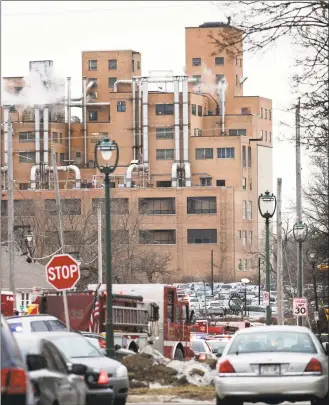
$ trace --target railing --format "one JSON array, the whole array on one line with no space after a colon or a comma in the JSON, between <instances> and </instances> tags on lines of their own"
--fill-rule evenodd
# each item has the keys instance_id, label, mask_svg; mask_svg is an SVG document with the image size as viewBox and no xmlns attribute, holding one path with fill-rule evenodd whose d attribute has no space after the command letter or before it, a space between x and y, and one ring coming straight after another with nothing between
<instances>
[{"instance_id":1,"label":"railing","mask_svg":"<svg viewBox=\"0 0 329 405\"><path fill-rule=\"evenodd\" d=\"M132 326L147 327L149 320L149 315L147 310L145 309L126 307L117 306L113 306L113 324L119 326Z\"/></svg>"}]
</instances>

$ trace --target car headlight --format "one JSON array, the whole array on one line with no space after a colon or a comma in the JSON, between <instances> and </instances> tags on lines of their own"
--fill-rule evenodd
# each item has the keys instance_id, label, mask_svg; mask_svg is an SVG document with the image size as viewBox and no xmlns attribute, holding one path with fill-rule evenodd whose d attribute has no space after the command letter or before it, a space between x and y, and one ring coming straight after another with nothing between
<instances>
[{"instance_id":1,"label":"car headlight","mask_svg":"<svg viewBox=\"0 0 329 405\"><path fill-rule=\"evenodd\" d=\"M124 377L128 376L128 372L126 367L123 365L121 365L121 366L117 368L116 372L116 376L119 377Z\"/></svg>"}]
</instances>

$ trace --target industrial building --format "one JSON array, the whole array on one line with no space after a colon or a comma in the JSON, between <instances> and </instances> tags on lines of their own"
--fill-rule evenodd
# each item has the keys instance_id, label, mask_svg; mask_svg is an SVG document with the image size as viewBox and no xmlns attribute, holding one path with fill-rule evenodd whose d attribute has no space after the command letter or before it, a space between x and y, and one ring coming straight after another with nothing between
<instances>
[{"instance_id":1,"label":"industrial building","mask_svg":"<svg viewBox=\"0 0 329 405\"><path fill-rule=\"evenodd\" d=\"M95 167L95 143L107 136L117 142L120 150L119 165L112 177L112 197L121 200L128 210L135 206L143 218L140 231L140 243L172 254L171 266L177 280L187 278L199 279L210 274L210 257L213 250L215 278L219 281L238 280L247 273L249 278L257 277L259 235L263 232L257 205L259 194L272 189L272 101L258 96L243 96L244 81L242 41L237 48L220 51L209 36L220 36L236 28L223 23L205 23L199 26L186 28L185 71L177 75L170 72L142 72L142 54L131 50L82 52L82 84L81 95L71 95L71 78L66 78L66 83L52 76L53 61L30 61L30 74L34 76L29 86L24 77L3 77L5 90L13 95L13 101L3 106L2 149L2 181L5 190L7 176L9 115L12 127L15 190L15 200L54 199L54 186L52 144L55 149L62 197L73 198L81 205L80 214L104 196L103 178ZM22 99L33 91L36 79L42 82L46 92L29 105ZM72 107L81 110L81 118L72 114ZM152 237L142 238L144 228Z\"/></svg>"}]
</instances>

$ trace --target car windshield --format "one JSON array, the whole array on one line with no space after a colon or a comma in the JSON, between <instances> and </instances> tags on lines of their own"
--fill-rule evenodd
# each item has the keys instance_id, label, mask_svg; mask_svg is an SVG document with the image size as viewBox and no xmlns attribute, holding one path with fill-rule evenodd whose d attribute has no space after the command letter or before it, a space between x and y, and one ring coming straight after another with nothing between
<instances>
[{"instance_id":1,"label":"car windshield","mask_svg":"<svg viewBox=\"0 0 329 405\"><path fill-rule=\"evenodd\" d=\"M78 334L74 335L50 336L46 338L52 341L65 355L66 357L71 358L94 357L101 357L103 356L97 348L92 344L84 337Z\"/></svg>"},{"instance_id":2,"label":"car windshield","mask_svg":"<svg viewBox=\"0 0 329 405\"><path fill-rule=\"evenodd\" d=\"M201 341L192 341L192 349L193 351L198 353L203 352L207 351L206 350L204 343Z\"/></svg>"},{"instance_id":3,"label":"car windshield","mask_svg":"<svg viewBox=\"0 0 329 405\"><path fill-rule=\"evenodd\" d=\"M209 345L211 349L214 353L218 353L222 354L224 349L228 343L227 341L222 341L210 340L211 341L207 341L208 347Z\"/></svg>"},{"instance_id":4,"label":"car windshield","mask_svg":"<svg viewBox=\"0 0 329 405\"><path fill-rule=\"evenodd\" d=\"M250 353L273 352L287 352L310 353L317 353L315 346L309 334L301 332L273 331L263 332L245 333L236 336L229 350L228 354L241 353Z\"/></svg>"}]
</instances>

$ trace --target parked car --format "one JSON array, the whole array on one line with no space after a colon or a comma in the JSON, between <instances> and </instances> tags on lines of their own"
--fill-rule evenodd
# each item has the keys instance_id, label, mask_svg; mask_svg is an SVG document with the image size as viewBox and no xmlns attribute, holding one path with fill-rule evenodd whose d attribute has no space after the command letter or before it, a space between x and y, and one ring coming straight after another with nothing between
<instances>
[{"instance_id":1,"label":"parked car","mask_svg":"<svg viewBox=\"0 0 329 405\"><path fill-rule=\"evenodd\" d=\"M242 329L237 332L225 349L217 365L218 375L215 380L217 405L228 405L244 402L261 402L277 404L287 401L294 402L312 401L312 405L327 405L329 401L328 380L328 348L326 343L326 352L310 329L297 326L262 326Z\"/></svg>"},{"instance_id":2,"label":"parked car","mask_svg":"<svg viewBox=\"0 0 329 405\"><path fill-rule=\"evenodd\" d=\"M8 317L7 316L6 320L12 332L25 333L41 332L58 331L66 331L66 325L54 316L41 314L39 315L20 315Z\"/></svg>"},{"instance_id":3,"label":"parked car","mask_svg":"<svg viewBox=\"0 0 329 405\"><path fill-rule=\"evenodd\" d=\"M87 398L87 387L84 380L84 376L86 371L86 367L82 365L76 364L70 369L67 364L67 360L57 348L55 345L43 338L29 334L16 334L16 340L21 352L26 362L30 380L31 380L36 401L34 402L39 405L49 405L53 404L68 405L74 404L81 405L85 405ZM113 391L111 397L113 401Z\"/></svg>"},{"instance_id":4,"label":"parked car","mask_svg":"<svg viewBox=\"0 0 329 405\"><path fill-rule=\"evenodd\" d=\"M34 405L34 398L32 388L27 369L14 337L3 316L1 314L1 405Z\"/></svg>"},{"instance_id":5,"label":"parked car","mask_svg":"<svg viewBox=\"0 0 329 405\"><path fill-rule=\"evenodd\" d=\"M207 339L206 342L216 356L217 357L221 357L222 354L225 348L230 341L230 339L217 339L213 338L215 339Z\"/></svg>"},{"instance_id":6,"label":"parked car","mask_svg":"<svg viewBox=\"0 0 329 405\"><path fill-rule=\"evenodd\" d=\"M221 302L217 301L211 301L207 311L210 316L224 316L225 310L224 312L224 308Z\"/></svg>"},{"instance_id":7,"label":"parked car","mask_svg":"<svg viewBox=\"0 0 329 405\"><path fill-rule=\"evenodd\" d=\"M193 352L194 352L196 359L205 361L205 360L213 358L216 358L212 351L205 340L203 339L193 339L191 342L191 347Z\"/></svg>"},{"instance_id":8,"label":"parked car","mask_svg":"<svg viewBox=\"0 0 329 405\"><path fill-rule=\"evenodd\" d=\"M99 370L94 379L92 380L88 380L89 387L98 387L98 382L100 378L100 373L105 371L107 373L104 377L109 378L110 382L110 388L113 389L115 398L114 403L116 405L124 405L126 402L128 394L129 384L127 368L119 362L104 356L97 347L88 341L85 337L78 333L70 332L49 332L47 333L39 333L38 336L43 337L50 341L59 349L63 352L65 356L72 364L79 363L83 364L89 368Z\"/></svg>"}]
</instances>

